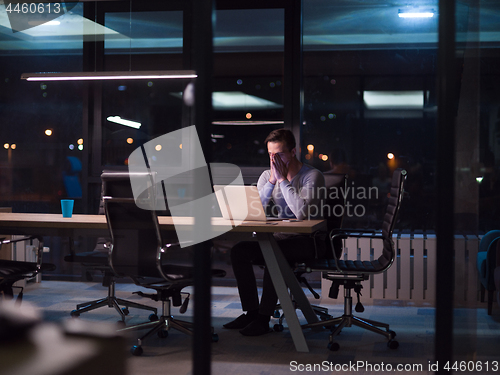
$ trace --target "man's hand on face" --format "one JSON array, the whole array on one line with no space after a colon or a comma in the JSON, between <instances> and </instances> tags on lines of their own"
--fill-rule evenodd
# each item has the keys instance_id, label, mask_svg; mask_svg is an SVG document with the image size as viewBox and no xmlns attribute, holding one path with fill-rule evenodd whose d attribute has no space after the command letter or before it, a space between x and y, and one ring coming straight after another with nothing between
<instances>
[{"instance_id":1,"label":"man's hand on face","mask_svg":"<svg viewBox=\"0 0 500 375\"><path fill-rule=\"evenodd\" d=\"M285 180L288 174L288 163L285 163L278 154L275 154L271 160L271 170L272 178L274 175L276 180L279 184L280 183L284 180Z\"/></svg>"},{"instance_id":2,"label":"man's hand on face","mask_svg":"<svg viewBox=\"0 0 500 375\"><path fill-rule=\"evenodd\" d=\"M276 184L277 180L276 174L273 161L273 156L270 156L270 165L271 175L269 179L269 182L274 185Z\"/></svg>"}]
</instances>

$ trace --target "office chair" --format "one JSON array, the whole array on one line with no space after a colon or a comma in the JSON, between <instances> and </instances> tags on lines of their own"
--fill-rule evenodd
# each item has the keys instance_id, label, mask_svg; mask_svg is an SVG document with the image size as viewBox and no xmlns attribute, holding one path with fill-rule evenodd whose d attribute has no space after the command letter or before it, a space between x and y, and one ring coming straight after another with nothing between
<instances>
[{"instance_id":1,"label":"office chair","mask_svg":"<svg viewBox=\"0 0 500 375\"><path fill-rule=\"evenodd\" d=\"M346 204L348 174L342 174L332 173L324 172L326 190L323 198L322 213L323 218L326 220L328 233L332 230L341 228ZM314 234L317 249L323 247L317 242L322 241L328 252L335 251L339 257L342 249L340 238L334 241L335 250L331 249L332 244L326 235L318 232ZM320 295L312 288L304 274L308 273L303 267L297 267L293 272L300 283L307 287L315 299L320 299ZM312 309L321 320L327 320L333 318L328 312L328 308L316 305L311 305ZM277 332L283 331L283 321L285 317L283 313L279 313L282 305L278 304L275 311L274 316L278 321L273 328ZM331 290L338 290L338 284L332 282ZM319 255L317 250L317 259ZM334 294L331 291L330 295ZM295 301L294 304L297 308Z\"/></svg>"},{"instance_id":2,"label":"office chair","mask_svg":"<svg viewBox=\"0 0 500 375\"><path fill-rule=\"evenodd\" d=\"M318 271L323 273L323 278L340 283L344 289L344 314L339 317L319 322L304 325L303 328L310 328L322 326L327 327L334 327L331 333L328 348L333 351L337 351L340 347L338 343L334 342L334 338L346 327L357 326L385 336L388 340L388 348L395 349L400 345L394 338L397 334L389 329L388 324L366 319L361 319L352 315L352 297L351 292L353 288L358 298L358 303L355 308L356 312L361 312L365 309L359 301L362 287L361 282L368 280L371 275L383 272L390 268L396 256L392 236L402 199L404 183L408 173L402 169L396 169L392 178L390 193L381 231L369 230L332 230L329 236L333 246L334 241L351 237L360 238L369 238L373 241L382 241L383 245L382 254L376 259L371 260L349 259L340 259L334 250L331 258L309 261L302 266L307 272Z\"/></svg>"},{"instance_id":3,"label":"office chair","mask_svg":"<svg viewBox=\"0 0 500 375\"><path fill-rule=\"evenodd\" d=\"M107 288L108 292L107 297L78 304L75 310L71 311L71 317L78 317L83 313L102 307L112 307L119 313L122 323L124 323L130 307L150 311L154 314L157 314L157 308L116 297L115 288L117 276L112 269L109 262L109 238L98 238L96 245L93 251L83 252L76 252L72 249L70 254L64 257L64 261L81 264L85 269L87 280L92 280L91 271L101 272L103 276L102 285ZM101 190L101 196L98 213L104 215L104 202L102 197L106 194L106 184L102 181Z\"/></svg>"},{"instance_id":4,"label":"office chair","mask_svg":"<svg viewBox=\"0 0 500 375\"><path fill-rule=\"evenodd\" d=\"M111 244L110 263L114 272L121 277L129 277L136 285L154 290L156 293L149 294L138 292L139 295L162 302L162 312L160 317L152 316L149 322L125 328L124 331L150 328L148 332L139 339L137 344L131 348L132 355L139 355L143 353L142 344L147 338L155 334L162 338L167 337L170 329L173 328L187 334L192 334L192 323L175 319L171 316L171 304L182 307L178 310L182 313L186 311L189 300L189 296L182 302L181 292L185 287L193 285L194 271L193 267L185 262L176 262L168 258L177 247L178 241L175 235L170 242L164 241L159 228L157 212L139 208L136 204L132 195L128 173L103 173L102 179L110 188L104 197L105 211L111 236ZM212 270L212 277L225 277L225 270ZM144 178L149 179L152 175L145 173ZM217 342L217 335L213 333L213 340Z\"/></svg>"},{"instance_id":5,"label":"office chair","mask_svg":"<svg viewBox=\"0 0 500 375\"><path fill-rule=\"evenodd\" d=\"M21 289L16 299L16 303L20 304L22 301L24 288L19 286L14 286L13 284L18 281L24 279L29 279L34 277L42 272L53 271L57 268L54 264L42 262L43 248L43 240L41 236L30 236L9 240L4 238L0 240L0 248L3 244L16 243L22 241L31 241L35 239L38 239L37 256L37 262L20 261L6 260L0 259L0 293L10 298L14 297L13 289L17 287Z\"/></svg>"},{"instance_id":6,"label":"office chair","mask_svg":"<svg viewBox=\"0 0 500 375\"><path fill-rule=\"evenodd\" d=\"M494 292L496 290L494 277L495 269L498 263L497 254L497 246L500 241L500 230L493 230L486 233L482 238L479 245L479 249L477 255L476 262L480 284L480 288L481 292L479 301L484 302L485 292L488 291L488 296L487 307L488 315L492 315L492 311Z\"/></svg>"}]
</instances>

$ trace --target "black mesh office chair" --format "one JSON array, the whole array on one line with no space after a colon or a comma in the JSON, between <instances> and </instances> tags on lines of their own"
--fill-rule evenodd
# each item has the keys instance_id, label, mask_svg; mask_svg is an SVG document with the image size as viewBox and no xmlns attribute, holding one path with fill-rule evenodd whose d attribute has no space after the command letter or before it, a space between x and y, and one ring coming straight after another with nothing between
<instances>
[{"instance_id":1,"label":"black mesh office chair","mask_svg":"<svg viewBox=\"0 0 500 375\"><path fill-rule=\"evenodd\" d=\"M75 310L71 310L71 316L76 317L85 312L91 311L101 307L107 307L114 308L120 314L121 322L125 322L125 318L129 313L129 307L150 311L157 315L157 308L116 297L115 291L115 287L117 276L112 269L109 262L109 248L110 238L98 238L94 250L86 252L76 252L72 249L70 254L65 256L64 260L68 262L81 264L85 270L87 280L92 280L92 272L97 271L103 274L102 285L108 289L107 296L99 299L78 304ZM107 192L106 184L103 180L101 187L101 197L99 207L99 214L104 216L104 202L102 198Z\"/></svg>"},{"instance_id":2,"label":"black mesh office chair","mask_svg":"<svg viewBox=\"0 0 500 375\"><path fill-rule=\"evenodd\" d=\"M160 317L152 317L150 322L128 327L123 330L151 329L138 340L138 344L132 347L131 352L135 355L141 355L143 351L142 344L145 339L156 333L160 337L167 337L169 329L173 328L187 334L191 334L192 323L175 319L170 314L171 303L175 306L181 306L180 313L186 310L189 296L182 302L181 292L185 287L193 285L194 270L190 262L174 262L168 258L174 248L179 248L176 244L178 240L176 236L165 242L159 228L158 219L156 211L145 210L138 207L133 199L127 173L108 173L102 175L102 179L109 187L108 194L104 197L105 211L111 236L111 266L117 275L131 278L136 285L155 290L155 294L138 294L162 302L162 313ZM225 277L225 270L212 270L212 277ZM149 174L144 174L144 178L150 178ZM169 233L174 237L174 231ZM213 335L216 341L218 336Z\"/></svg>"},{"instance_id":3,"label":"black mesh office chair","mask_svg":"<svg viewBox=\"0 0 500 375\"><path fill-rule=\"evenodd\" d=\"M388 203L381 231L359 230L334 230L329 234L332 242L345 239L350 237L365 238L382 241L383 245L382 253L377 259L371 260L349 259L341 259L334 251L331 258L310 261L305 263L304 268L307 272L318 271L323 272L323 278L340 283L344 288L344 314L339 317L316 323L306 324L302 328L311 328L321 326L333 326L328 346L330 350L336 351L340 348L339 344L333 341L343 328L355 325L382 335L388 339L388 347L395 350L399 345L395 339L396 333L390 330L388 324L360 318L352 315L352 299L351 292L353 288L359 297L362 287L361 282L368 280L371 275L384 272L392 265L396 256L392 235L402 200L404 183L408 173L402 169L396 169L393 175ZM359 301L355 310L361 313L364 309Z\"/></svg>"},{"instance_id":4,"label":"black mesh office chair","mask_svg":"<svg viewBox=\"0 0 500 375\"><path fill-rule=\"evenodd\" d=\"M31 241L35 239L38 239L37 256L37 262L5 260L0 260L0 293L9 298L14 298L14 288L20 288L21 290L18 294L16 301L16 303L21 303L23 296L23 287L16 287L13 284L20 280L33 278L42 272L53 271L57 268L54 264L42 262L43 248L43 238L40 236L30 236L26 237L18 238L12 240L4 238L0 239L0 247L4 244L16 243L22 241Z\"/></svg>"},{"instance_id":5,"label":"black mesh office chair","mask_svg":"<svg viewBox=\"0 0 500 375\"><path fill-rule=\"evenodd\" d=\"M324 173L326 190L322 202L322 216L327 222L327 230L328 234L332 230L341 228L346 204L348 174ZM315 299L320 299L320 296L312 287L305 276L308 272L302 267L294 268L294 273L299 282L308 288ZM316 248L321 249L326 248L328 252L333 251L330 239L323 233L315 233ZM333 318L328 312L328 308L316 305L311 305L312 309L321 320L327 320ZM273 327L275 331L281 331L284 329L283 324L285 317L283 313L280 313L281 305L278 304L274 316L279 321ZM337 239L333 242L337 256L340 256L342 249L341 240ZM332 290L338 288L338 284L332 283ZM321 245L319 242L325 243Z\"/></svg>"}]
</instances>

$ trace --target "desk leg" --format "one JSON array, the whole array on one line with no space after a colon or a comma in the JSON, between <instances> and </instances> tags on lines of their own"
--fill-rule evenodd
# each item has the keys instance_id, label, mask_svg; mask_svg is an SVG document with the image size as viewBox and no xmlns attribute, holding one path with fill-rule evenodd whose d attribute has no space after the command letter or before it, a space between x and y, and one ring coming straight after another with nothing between
<instances>
[{"instance_id":1,"label":"desk leg","mask_svg":"<svg viewBox=\"0 0 500 375\"><path fill-rule=\"evenodd\" d=\"M290 284L298 283L292 271L277 244L272 233L257 233L257 237L263 254L264 259L282 307L293 341L298 352L308 352L309 350L300 324L294 307L291 300L285 280ZM299 284L300 291L303 295L303 292ZM307 300L307 304L311 307Z\"/></svg>"}]
</instances>

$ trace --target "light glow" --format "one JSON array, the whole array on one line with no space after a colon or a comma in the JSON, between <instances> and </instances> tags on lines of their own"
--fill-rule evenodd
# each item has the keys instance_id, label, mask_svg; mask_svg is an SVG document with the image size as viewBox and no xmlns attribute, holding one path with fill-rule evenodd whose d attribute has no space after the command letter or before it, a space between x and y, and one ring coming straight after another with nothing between
<instances>
[{"instance_id":1,"label":"light glow","mask_svg":"<svg viewBox=\"0 0 500 375\"><path fill-rule=\"evenodd\" d=\"M108 121L116 123L122 125L138 129L141 127L141 123L130 120L123 119L119 116L111 116L107 117L107 119Z\"/></svg>"},{"instance_id":2,"label":"light glow","mask_svg":"<svg viewBox=\"0 0 500 375\"><path fill-rule=\"evenodd\" d=\"M363 91L363 99L367 109L373 110L382 109L418 109L422 110L424 105L424 91Z\"/></svg>"},{"instance_id":3,"label":"light glow","mask_svg":"<svg viewBox=\"0 0 500 375\"><path fill-rule=\"evenodd\" d=\"M393 157L395 157L393 153L388 153L387 156L388 159L391 160L395 158Z\"/></svg>"},{"instance_id":4,"label":"light glow","mask_svg":"<svg viewBox=\"0 0 500 375\"><path fill-rule=\"evenodd\" d=\"M53 132L51 129L46 129L45 131L45 135L50 136L54 133Z\"/></svg>"},{"instance_id":5,"label":"light glow","mask_svg":"<svg viewBox=\"0 0 500 375\"><path fill-rule=\"evenodd\" d=\"M401 18L431 18L435 15L434 14L433 12L419 12L413 11L415 12L399 12L398 15Z\"/></svg>"}]
</instances>

